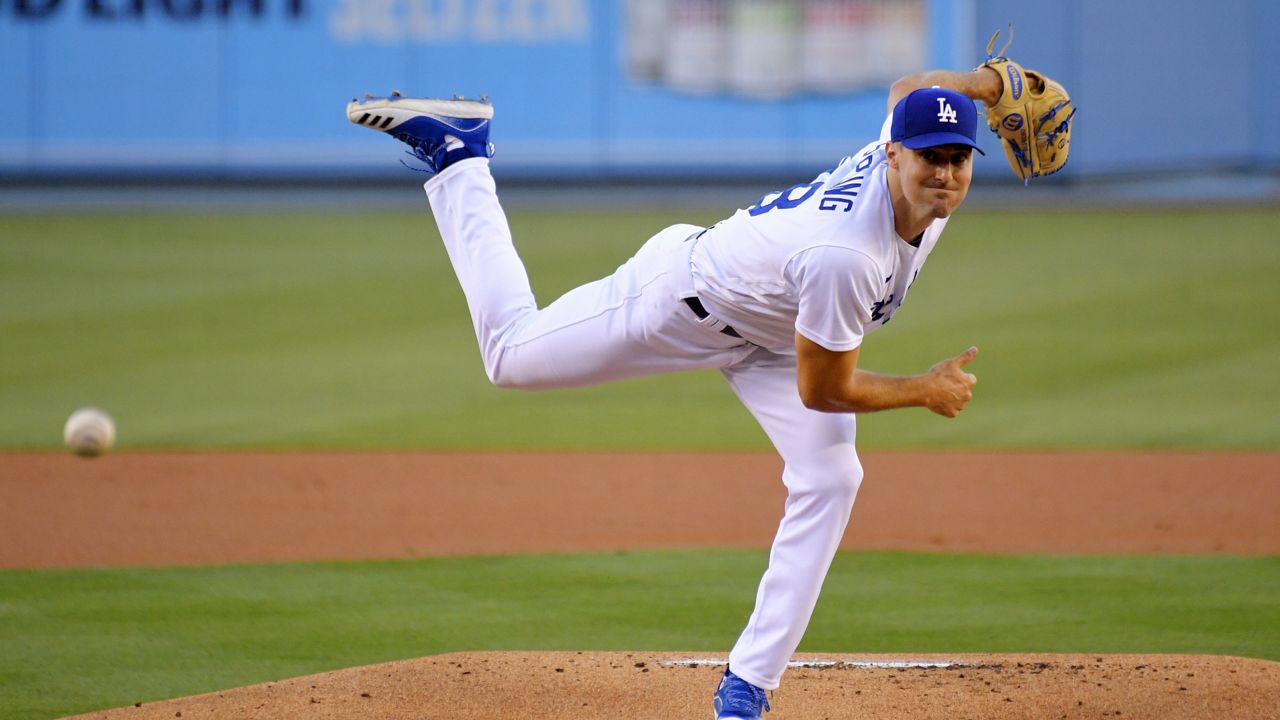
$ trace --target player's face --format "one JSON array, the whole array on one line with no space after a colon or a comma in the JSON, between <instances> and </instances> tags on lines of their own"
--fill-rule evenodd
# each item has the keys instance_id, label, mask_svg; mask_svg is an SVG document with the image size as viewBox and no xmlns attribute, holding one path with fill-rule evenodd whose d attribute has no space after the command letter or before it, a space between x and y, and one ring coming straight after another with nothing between
<instances>
[{"instance_id":1,"label":"player's face","mask_svg":"<svg viewBox=\"0 0 1280 720\"><path fill-rule=\"evenodd\" d=\"M913 206L926 210L933 218L948 218L964 201L971 182L972 172L971 160L972 148L962 145L943 145L915 150L902 147L898 153L898 168L902 181L904 195Z\"/></svg>"}]
</instances>

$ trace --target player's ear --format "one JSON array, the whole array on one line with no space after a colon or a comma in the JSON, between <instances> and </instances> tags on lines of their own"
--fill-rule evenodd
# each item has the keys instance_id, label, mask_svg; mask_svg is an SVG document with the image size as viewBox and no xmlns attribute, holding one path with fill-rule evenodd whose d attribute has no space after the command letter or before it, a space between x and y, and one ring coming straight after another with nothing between
<instances>
[{"instance_id":1,"label":"player's ear","mask_svg":"<svg viewBox=\"0 0 1280 720\"><path fill-rule=\"evenodd\" d=\"M886 159L889 167L896 170L898 169L898 154L900 151L900 143L890 142L885 144Z\"/></svg>"}]
</instances>

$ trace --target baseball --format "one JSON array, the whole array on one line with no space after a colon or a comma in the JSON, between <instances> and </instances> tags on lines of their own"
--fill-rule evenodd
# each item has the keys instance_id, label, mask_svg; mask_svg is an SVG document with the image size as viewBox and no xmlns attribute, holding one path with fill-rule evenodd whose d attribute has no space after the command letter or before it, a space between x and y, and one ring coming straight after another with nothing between
<instances>
[{"instance_id":1,"label":"baseball","mask_svg":"<svg viewBox=\"0 0 1280 720\"><path fill-rule=\"evenodd\" d=\"M116 433L114 421L107 413L97 408L87 407L76 410L68 419L64 428L64 442L75 454L85 457L92 457L101 454L111 448L114 442Z\"/></svg>"}]
</instances>

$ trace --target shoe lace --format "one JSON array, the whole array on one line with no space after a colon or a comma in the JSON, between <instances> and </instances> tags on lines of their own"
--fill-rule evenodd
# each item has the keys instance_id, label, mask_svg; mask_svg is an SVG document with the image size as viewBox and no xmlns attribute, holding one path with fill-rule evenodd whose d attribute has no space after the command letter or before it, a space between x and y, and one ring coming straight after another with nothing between
<instances>
[{"instance_id":1,"label":"shoe lace","mask_svg":"<svg viewBox=\"0 0 1280 720\"><path fill-rule=\"evenodd\" d=\"M724 709L732 711L743 711L756 714L762 706L765 711L772 711L765 691L733 675L723 689Z\"/></svg>"},{"instance_id":2,"label":"shoe lace","mask_svg":"<svg viewBox=\"0 0 1280 720\"><path fill-rule=\"evenodd\" d=\"M437 173L445 160L448 152L448 147L446 143L435 144L429 143L407 133L400 133L393 137L410 146L411 150L405 151L405 153L425 164L427 168L416 167L400 159L401 164L412 171L427 173ZM490 142L485 147L486 156L492 158L495 153L494 143Z\"/></svg>"},{"instance_id":3,"label":"shoe lace","mask_svg":"<svg viewBox=\"0 0 1280 720\"><path fill-rule=\"evenodd\" d=\"M427 142L407 133L400 133L393 136L410 147L406 154L425 164L427 168L416 167L400 159L401 164L410 169L417 172L432 173L439 172L440 164L446 152L445 144L435 144Z\"/></svg>"}]
</instances>

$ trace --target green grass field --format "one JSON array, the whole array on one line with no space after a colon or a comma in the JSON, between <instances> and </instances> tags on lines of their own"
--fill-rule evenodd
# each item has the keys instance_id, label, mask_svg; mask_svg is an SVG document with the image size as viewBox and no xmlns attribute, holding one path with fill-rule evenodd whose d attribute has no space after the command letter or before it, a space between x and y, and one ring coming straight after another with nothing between
<instances>
[{"instance_id":1,"label":"green grass field","mask_svg":"<svg viewBox=\"0 0 1280 720\"><path fill-rule=\"evenodd\" d=\"M417 215L159 216L0 217L0 449L55 448L66 416L79 405L100 404L116 416L123 448L587 448L594 449L765 448L766 439L714 372L661 377L590 389L533 394L493 389L484 378L465 308L428 213ZM1000 213L963 213L955 218L900 315L863 345L863 367L909 374L976 343L977 397L960 420L949 423L918 409L865 417L859 425L862 448L1138 448L1275 449L1280 446L1280 387L1280 243L1273 242L1280 209ZM733 210L725 208L696 213L514 213L511 226L543 303L579 283L607 274L652 233L674 220L708 223ZM697 417L701 431L692 435L672 417Z\"/></svg>"},{"instance_id":2,"label":"green grass field","mask_svg":"<svg viewBox=\"0 0 1280 720\"><path fill-rule=\"evenodd\" d=\"M0 216L0 450L55 449L67 414L80 405L97 404L115 414L125 449L724 449L768 447L763 435L714 373L692 373L582 390L529 394L493 389L483 375L462 300L428 214L416 215ZM1280 449L1280 312L1279 209L1209 210L962 214L955 219L897 319L863 346L863 367L909 374L976 343L977 398L956 422L913 410L863 417L861 448ZM404 562L194 568L0 572L0 718L43 718L355 665L457 650L510 649L682 649L724 652L744 622L765 557L764 552L727 551L436 559ZM1221 653L1280 659L1280 558L1038 557L849 553L838 558L802 650L841 652L1053 651ZM511 222L542 302L614 269L649 235L672 221L713 222L733 208L694 213L514 213ZM670 418L697 418L697 434Z\"/></svg>"},{"instance_id":3,"label":"green grass field","mask_svg":"<svg viewBox=\"0 0 1280 720\"><path fill-rule=\"evenodd\" d=\"M0 582L0 717L34 719L186 695L327 670L452 651L522 649L665 650L726 652L744 623L767 555L762 551L666 551L610 554L432 559L394 562L153 569L4 572ZM1049 557L844 553L837 558L801 651L822 652L1138 652L1234 654L1280 660L1280 558L1130 557Z\"/></svg>"}]
</instances>

